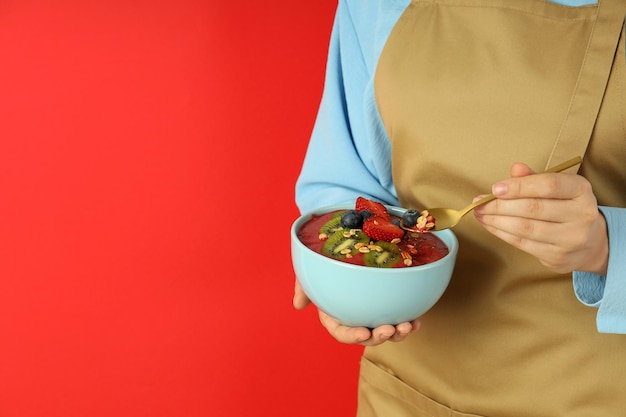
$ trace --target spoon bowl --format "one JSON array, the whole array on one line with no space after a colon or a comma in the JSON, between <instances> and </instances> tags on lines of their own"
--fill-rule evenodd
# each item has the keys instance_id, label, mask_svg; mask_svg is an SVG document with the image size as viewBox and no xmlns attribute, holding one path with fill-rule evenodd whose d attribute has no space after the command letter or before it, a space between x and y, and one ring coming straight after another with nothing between
<instances>
[{"instance_id":1,"label":"spoon bowl","mask_svg":"<svg viewBox=\"0 0 626 417\"><path fill-rule=\"evenodd\" d=\"M437 208L427 209L428 213L435 219L434 226L431 230L438 231L451 228L458 224L462 217L475 208L481 205L496 199L495 195L491 194L471 204L460 210L457 210L449 208ZM578 156L546 170L545 173L554 173L563 171L576 165L582 162L582 158Z\"/></svg>"}]
</instances>

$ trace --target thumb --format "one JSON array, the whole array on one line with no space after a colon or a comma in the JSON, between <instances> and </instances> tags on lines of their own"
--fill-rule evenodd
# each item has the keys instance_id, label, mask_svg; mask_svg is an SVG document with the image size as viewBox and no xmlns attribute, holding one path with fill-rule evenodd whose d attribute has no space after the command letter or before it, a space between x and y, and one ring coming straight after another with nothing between
<instances>
[{"instance_id":1,"label":"thumb","mask_svg":"<svg viewBox=\"0 0 626 417\"><path fill-rule=\"evenodd\" d=\"M301 310L307 307L311 302L307 295L304 292L302 288L297 279L296 278L295 282L293 302L293 306L298 310Z\"/></svg>"}]
</instances>

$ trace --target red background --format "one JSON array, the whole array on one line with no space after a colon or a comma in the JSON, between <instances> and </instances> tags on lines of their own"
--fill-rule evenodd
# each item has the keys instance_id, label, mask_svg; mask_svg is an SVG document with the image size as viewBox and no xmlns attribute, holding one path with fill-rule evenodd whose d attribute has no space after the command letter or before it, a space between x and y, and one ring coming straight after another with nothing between
<instances>
[{"instance_id":1,"label":"red background","mask_svg":"<svg viewBox=\"0 0 626 417\"><path fill-rule=\"evenodd\" d=\"M113 0L108 2L4 0L0 10L0 417L146 416L353 416L359 348L336 344L319 325L314 309L297 312L291 306L293 275L290 263L288 229L297 214L293 190L321 94L325 58L336 1L297 2L287 1Z\"/></svg>"}]
</instances>

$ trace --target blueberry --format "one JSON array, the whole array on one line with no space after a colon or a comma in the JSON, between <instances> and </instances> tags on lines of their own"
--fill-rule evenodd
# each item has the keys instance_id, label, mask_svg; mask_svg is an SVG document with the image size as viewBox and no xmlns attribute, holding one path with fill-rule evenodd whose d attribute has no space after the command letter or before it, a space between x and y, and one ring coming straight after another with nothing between
<instances>
[{"instance_id":1,"label":"blueberry","mask_svg":"<svg viewBox=\"0 0 626 417\"><path fill-rule=\"evenodd\" d=\"M360 213L361 216L363 221L367 220L367 219L373 215L373 213L368 210L362 210Z\"/></svg>"},{"instance_id":2,"label":"blueberry","mask_svg":"<svg viewBox=\"0 0 626 417\"><path fill-rule=\"evenodd\" d=\"M358 229L362 227L363 223L363 219L361 214L355 210L347 210L342 216L340 220L341 226L348 229Z\"/></svg>"},{"instance_id":3,"label":"blueberry","mask_svg":"<svg viewBox=\"0 0 626 417\"><path fill-rule=\"evenodd\" d=\"M395 225L399 228L403 230L406 234L406 232L402 227L402 223L400 219L395 218L391 220L391 223Z\"/></svg>"},{"instance_id":4,"label":"blueberry","mask_svg":"<svg viewBox=\"0 0 626 417\"><path fill-rule=\"evenodd\" d=\"M412 227L416 225L417 221L417 220L420 216L420 214L417 210L411 209L405 212L402 217L402 222L405 227Z\"/></svg>"}]
</instances>

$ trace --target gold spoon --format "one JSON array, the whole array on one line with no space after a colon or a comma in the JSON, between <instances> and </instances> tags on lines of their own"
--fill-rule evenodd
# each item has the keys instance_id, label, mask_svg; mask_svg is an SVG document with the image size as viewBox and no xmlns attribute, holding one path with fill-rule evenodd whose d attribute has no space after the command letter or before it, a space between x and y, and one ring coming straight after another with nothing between
<instances>
[{"instance_id":1,"label":"gold spoon","mask_svg":"<svg viewBox=\"0 0 626 417\"><path fill-rule=\"evenodd\" d=\"M435 208L426 210L435 220L435 226L430 230L435 231L442 230L454 227L461 219L465 215L476 207L493 200L497 197L491 194L469 205L461 210L456 210L448 208ZM582 162L582 158L578 156L548 169L544 172L549 173L554 173L563 171Z\"/></svg>"}]
</instances>

